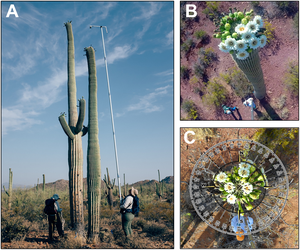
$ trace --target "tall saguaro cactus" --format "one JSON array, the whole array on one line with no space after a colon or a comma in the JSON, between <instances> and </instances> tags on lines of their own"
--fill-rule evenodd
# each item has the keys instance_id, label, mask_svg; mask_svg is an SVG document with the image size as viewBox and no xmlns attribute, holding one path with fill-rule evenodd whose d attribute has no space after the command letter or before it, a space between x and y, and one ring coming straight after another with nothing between
<instances>
[{"instance_id":1,"label":"tall saguaro cactus","mask_svg":"<svg viewBox=\"0 0 300 250\"><path fill-rule=\"evenodd\" d=\"M75 62L74 41L71 22L67 22L65 25L67 31L68 49L68 84L67 82L68 90L68 117L69 121L67 125L64 113L59 116L59 120L65 133L68 135L68 153L69 175L69 185L70 207L70 211L71 225L74 229L78 230L84 225L82 187L83 189L83 160L82 141L81 137L87 133L87 128L83 126L83 123L85 115L85 101L83 98L79 100L79 117L77 110L76 85L75 74Z\"/></svg>"},{"instance_id":2,"label":"tall saguaro cactus","mask_svg":"<svg viewBox=\"0 0 300 250\"><path fill-rule=\"evenodd\" d=\"M98 137L98 122L97 99L97 83L96 70L95 55L93 47L85 48L87 59L88 65L89 87L89 98L88 105L89 109L88 118L88 139L87 162L87 174L88 196L88 238L94 238L99 234L100 230L100 212L101 190L101 176L100 153L100 149Z\"/></svg>"},{"instance_id":3,"label":"tall saguaro cactus","mask_svg":"<svg viewBox=\"0 0 300 250\"><path fill-rule=\"evenodd\" d=\"M6 191L5 186L3 186L4 190L8 196L8 209L11 209L11 205L12 191L12 184L13 174L11 170L11 168L9 168L9 186L8 191Z\"/></svg>"},{"instance_id":4,"label":"tall saguaro cactus","mask_svg":"<svg viewBox=\"0 0 300 250\"><path fill-rule=\"evenodd\" d=\"M107 172L107 176L105 176L104 181L106 185L107 189L107 197L108 203L110 207L111 210L113 206L113 191L115 183L115 179L111 182L108 170L108 168L106 168Z\"/></svg>"},{"instance_id":5,"label":"tall saguaro cactus","mask_svg":"<svg viewBox=\"0 0 300 250\"><path fill-rule=\"evenodd\" d=\"M156 183L156 193L158 196L160 200L163 195L164 191L164 185L163 181L160 180L160 171L158 170L159 183Z\"/></svg>"}]
</instances>

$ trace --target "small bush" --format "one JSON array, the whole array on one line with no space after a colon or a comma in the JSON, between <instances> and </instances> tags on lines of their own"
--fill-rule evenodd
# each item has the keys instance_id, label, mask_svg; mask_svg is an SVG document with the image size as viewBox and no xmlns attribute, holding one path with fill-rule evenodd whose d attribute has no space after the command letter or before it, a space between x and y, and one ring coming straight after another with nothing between
<instances>
[{"instance_id":1,"label":"small bush","mask_svg":"<svg viewBox=\"0 0 300 250\"><path fill-rule=\"evenodd\" d=\"M285 120L286 119L289 117L289 112L288 108L284 107L286 108L283 108L282 112L281 110L281 118Z\"/></svg>"},{"instance_id":2,"label":"small bush","mask_svg":"<svg viewBox=\"0 0 300 250\"><path fill-rule=\"evenodd\" d=\"M198 82L198 80L196 76L193 76L190 80L189 82L191 86L192 84L192 86L197 84Z\"/></svg>"},{"instance_id":3,"label":"small bush","mask_svg":"<svg viewBox=\"0 0 300 250\"><path fill-rule=\"evenodd\" d=\"M168 231L168 228L163 224L153 222L149 222L151 223L148 223L144 226L143 231L144 232L145 232L153 236L156 236L164 234Z\"/></svg>"},{"instance_id":4,"label":"small bush","mask_svg":"<svg viewBox=\"0 0 300 250\"><path fill-rule=\"evenodd\" d=\"M189 79L189 71L187 67L185 66L181 66L181 78L184 79Z\"/></svg>"},{"instance_id":5,"label":"small bush","mask_svg":"<svg viewBox=\"0 0 300 250\"><path fill-rule=\"evenodd\" d=\"M267 43L270 44L273 39L274 41L275 35L275 29L270 22L266 21L265 22L265 27L266 31L265 29L264 33L267 38Z\"/></svg>"},{"instance_id":6,"label":"small bush","mask_svg":"<svg viewBox=\"0 0 300 250\"><path fill-rule=\"evenodd\" d=\"M281 110L285 106L287 97L285 95L281 95L281 97L280 95L276 101L276 108Z\"/></svg>"},{"instance_id":7,"label":"small bush","mask_svg":"<svg viewBox=\"0 0 300 250\"><path fill-rule=\"evenodd\" d=\"M213 106L217 108L221 107L221 106L226 100L228 96L228 94L227 90L223 86L218 83L219 79L218 78L214 78L214 79L208 82L207 85L207 92L203 97L202 99L205 104L209 106Z\"/></svg>"},{"instance_id":8,"label":"small bush","mask_svg":"<svg viewBox=\"0 0 300 250\"><path fill-rule=\"evenodd\" d=\"M188 100L184 101L182 105L182 109L188 114L188 119L191 120L196 120L198 117L198 113L194 103L192 100Z\"/></svg>"},{"instance_id":9,"label":"small bush","mask_svg":"<svg viewBox=\"0 0 300 250\"><path fill-rule=\"evenodd\" d=\"M251 4L254 8L259 6L260 4L260 2L258 1L251 1Z\"/></svg>"},{"instance_id":10,"label":"small bush","mask_svg":"<svg viewBox=\"0 0 300 250\"><path fill-rule=\"evenodd\" d=\"M206 74L206 68L210 66L212 62L216 60L217 58L217 54L215 53L213 48L210 47L205 49L204 48L200 48L198 54L199 55L197 64L194 65L194 74L198 77L203 79Z\"/></svg>"},{"instance_id":11,"label":"small bush","mask_svg":"<svg viewBox=\"0 0 300 250\"><path fill-rule=\"evenodd\" d=\"M293 24L296 34L299 35L299 12L297 12L294 17L293 20Z\"/></svg>"},{"instance_id":12,"label":"small bush","mask_svg":"<svg viewBox=\"0 0 300 250\"><path fill-rule=\"evenodd\" d=\"M27 222L28 222L24 217L18 216L15 216L11 217L1 218L1 237L3 242L10 242L13 240L24 240L25 237L28 232L29 227Z\"/></svg>"},{"instance_id":13,"label":"small bush","mask_svg":"<svg viewBox=\"0 0 300 250\"><path fill-rule=\"evenodd\" d=\"M190 38L186 40L181 46L181 50L187 55L191 50L192 49L195 47L195 43L194 43L193 39Z\"/></svg>"},{"instance_id":14,"label":"small bush","mask_svg":"<svg viewBox=\"0 0 300 250\"><path fill-rule=\"evenodd\" d=\"M206 6L207 6L203 11L204 14L211 20L216 19L214 18L218 18L219 14L218 8L219 6L219 2L214 2L214 1L212 2L206 2Z\"/></svg>"},{"instance_id":15,"label":"small bush","mask_svg":"<svg viewBox=\"0 0 300 250\"><path fill-rule=\"evenodd\" d=\"M299 87L299 67L297 63L298 62L290 62L288 68L287 72L284 77L284 82L288 89L294 96L298 97Z\"/></svg>"},{"instance_id":16,"label":"small bush","mask_svg":"<svg viewBox=\"0 0 300 250\"><path fill-rule=\"evenodd\" d=\"M235 91L236 95L242 98L244 98L250 94L253 93L253 89L254 90L252 85L248 80L243 72L239 69L235 67L228 69L228 72L224 74L220 73L220 78L224 80L227 84L231 86L231 88Z\"/></svg>"},{"instance_id":17,"label":"small bush","mask_svg":"<svg viewBox=\"0 0 300 250\"><path fill-rule=\"evenodd\" d=\"M203 30L199 30L195 32L194 35L195 37L201 41L202 41L208 38L208 34Z\"/></svg>"},{"instance_id":18,"label":"small bush","mask_svg":"<svg viewBox=\"0 0 300 250\"><path fill-rule=\"evenodd\" d=\"M298 3L295 1L279 1L277 2L276 3L278 8L281 12L281 15L284 14L288 16L292 16L296 14L298 10Z\"/></svg>"}]
</instances>

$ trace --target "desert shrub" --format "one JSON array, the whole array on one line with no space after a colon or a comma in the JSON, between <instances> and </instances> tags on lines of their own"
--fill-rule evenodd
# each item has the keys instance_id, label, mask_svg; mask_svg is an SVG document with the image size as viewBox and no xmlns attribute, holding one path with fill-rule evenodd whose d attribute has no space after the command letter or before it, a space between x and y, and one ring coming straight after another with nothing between
<instances>
[{"instance_id":1,"label":"desert shrub","mask_svg":"<svg viewBox=\"0 0 300 250\"><path fill-rule=\"evenodd\" d=\"M168 230L168 229L164 224L153 222L149 222L143 227L142 231L153 236L161 235L166 233Z\"/></svg>"},{"instance_id":2,"label":"desert shrub","mask_svg":"<svg viewBox=\"0 0 300 250\"><path fill-rule=\"evenodd\" d=\"M289 112L288 107L287 109L286 107L282 109L281 114L281 118L283 119L287 119L289 116Z\"/></svg>"},{"instance_id":3,"label":"desert shrub","mask_svg":"<svg viewBox=\"0 0 300 250\"><path fill-rule=\"evenodd\" d=\"M219 3L220 2L216 2L212 1L213 2L206 2L206 7L203 11L203 15L204 14L211 20L216 19L214 18L218 18L219 14L219 9L218 11Z\"/></svg>"},{"instance_id":4,"label":"desert shrub","mask_svg":"<svg viewBox=\"0 0 300 250\"><path fill-rule=\"evenodd\" d=\"M299 12L297 12L294 17L293 20L293 26L297 35L300 35L298 34L299 32Z\"/></svg>"},{"instance_id":5,"label":"desert shrub","mask_svg":"<svg viewBox=\"0 0 300 250\"><path fill-rule=\"evenodd\" d=\"M137 218L133 220L132 224L132 228L135 229L139 229L139 228L143 229L147 223L147 221L145 219L141 218Z\"/></svg>"},{"instance_id":6,"label":"desert shrub","mask_svg":"<svg viewBox=\"0 0 300 250\"><path fill-rule=\"evenodd\" d=\"M208 38L208 34L203 30L199 30L195 32L194 35L195 37L201 41L202 41Z\"/></svg>"},{"instance_id":7,"label":"desert shrub","mask_svg":"<svg viewBox=\"0 0 300 250\"><path fill-rule=\"evenodd\" d=\"M190 80L190 82L189 80L190 85L196 85L198 82L198 80L196 76L193 76Z\"/></svg>"},{"instance_id":8,"label":"desert shrub","mask_svg":"<svg viewBox=\"0 0 300 250\"><path fill-rule=\"evenodd\" d=\"M194 73L197 77L202 78L204 78L206 74L206 68L210 66L212 62L216 60L217 58L217 54L215 53L213 48L210 47L205 49L204 48L200 48L198 54L198 59L197 64L194 65Z\"/></svg>"},{"instance_id":9,"label":"desert shrub","mask_svg":"<svg viewBox=\"0 0 300 250\"><path fill-rule=\"evenodd\" d=\"M69 232L67 236L67 237L64 238L64 240L60 240L60 241L53 244L53 248L64 249L77 249L84 248L82 247L86 244L86 240L85 237L75 234L75 232Z\"/></svg>"},{"instance_id":10,"label":"desert shrub","mask_svg":"<svg viewBox=\"0 0 300 250\"><path fill-rule=\"evenodd\" d=\"M10 216L12 215L5 217L1 216L1 237L3 242L10 242L13 240L24 240L29 229L29 225L27 220L24 217L20 216Z\"/></svg>"},{"instance_id":11,"label":"desert shrub","mask_svg":"<svg viewBox=\"0 0 300 250\"><path fill-rule=\"evenodd\" d=\"M278 109L280 109L284 108L284 107L286 103L287 98L286 95L280 95L276 101L275 107Z\"/></svg>"},{"instance_id":12,"label":"desert shrub","mask_svg":"<svg viewBox=\"0 0 300 250\"><path fill-rule=\"evenodd\" d=\"M182 108L187 114L188 112L188 119L195 120L198 118L198 113L195 105L193 101L191 100L187 100L182 103Z\"/></svg>"},{"instance_id":13,"label":"desert shrub","mask_svg":"<svg viewBox=\"0 0 300 250\"><path fill-rule=\"evenodd\" d=\"M293 61L289 63L287 72L285 73L284 78L284 82L288 89L294 96L298 97L299 85L299 67L297 63L298 62Z\"/></svg>"},{"instance_id":14,"label":"desert shrub","mask_svg":"<svg viewBox=\"0 0 300 250\"><path fill-rule=\"evenodd\" d=\"M253 87L252 85L246 77L244 73L239 69L235 67L228 69L228 72L223 74L223 73L220 74L220 78L224 80L227 84L231 86L231 88L235 91L236 95L242 98L243 98L247 96L252 93L253 93Z\"/></svg>"},{"instance_id":15,"label":"desert shrub","mask_svg":"<svg viewBox=\"0 0 300 250\"><path fill-rule=\"evenodd\" d=\"M265 21L265 29L264 33L267 38L267 43L270 44L272 40L276 39L275 38L275 29L271 23L267 21Z\"/></svg>"},{"instance_id":16,"label":"desert shrub","mask_svg":"<svg viewBox=\"0 0 300 250\"><path fill-rule=\"evenodd\" d=\"M254 8L259 6L260 4L260 2L258 1L251 1L251 4Z\"/></svg>"},{"instance_id":17,"label":"desert shrub","mask_svg":"<svg viewBox=\"0 0 300 250\"><path fill-rule=\"evenodd\" d=\"M184 79L189 79L189 69L185 66L181 66L181 78Z\"/></svg>"},{"instance_id":18,"label":"desert shrub","mask_svg":"<svg viewBox=\"0 0 300 250\"><path fill-rule=\"evenodd\" d=\"M227 90L222 85L218 83L219 79L217 78L212 79L214 80L208 81L207 86L207 90L206 88L207 93L204 95L202 99L205 104L209 106L220 107L226 101L228 94Z\"/></svg>"},{"instance_id":19,"label":"desert shrub","mask_svg":"<svg viewBox=\"0 0 300 250\"><path fill-rule=\"evenodd\" d=\"M195 47L195 43L194 43L193 39L189 38L181 45L181 50L187 55L191 50L192 49Z\"/></svg>"},{"instance_id":20,"label":"desert shrub","mask_svg":"<svg viewBox=\"0 0 300 250\"><path fill-rule=\"evenodd\" d=\"M174 220L174 214L173 205L169 203L165 202L161 202L160 201L153 203L149 204L146 206L144 212L143 210L143 215L144 219L148 220L152 220L156 221L163 220L172 224L173 224Z\"/></svg>"},{"instance_id":21,"label":"desert shrub","mask_svg":"<svg viewBox=\"0 0 300 250\"><path fill-rule=\"evenodd\" d=\"M298 3L295 1L277 1L276 4L281 13L280 13L281 15L284 14L288 16L292 16L296 14L298 10Z\"/></svg>"}]
</instances>

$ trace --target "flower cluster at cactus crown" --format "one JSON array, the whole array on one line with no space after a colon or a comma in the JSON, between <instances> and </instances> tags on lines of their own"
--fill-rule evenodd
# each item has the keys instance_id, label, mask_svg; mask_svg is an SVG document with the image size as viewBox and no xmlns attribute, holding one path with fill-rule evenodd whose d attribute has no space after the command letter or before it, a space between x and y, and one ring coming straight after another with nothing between
<instances>
[{"instance_id":1,"label":"flower cluster at cactus crown","mask_svg":"<svg viewBox=\"0 0 300 250\"><path fill-rule=\"evenodd\" d=\"M247 210L252 210L253 208L252 203L259 198L262 191L258 188L268 186L266 174L265 176L264 171L263 167L260 170L256 169L254 161L249 160L238 163L238 166L234 166L230 172L220 172L216 175L214 180L217 189L221 190L220 196L224 202L231 204L238 204L239 210L242 216L244 212L243 206Z\"/></svg>"},{"instance_id":2,"label":"flower cluster at cactus crown","mask_svg":"<svg viewBox=\"0 0 300 250\"><path fill-rule=\"evenodd\" d=\"M219 49L224 52L234 54L232 53L236 53L236 57L241 60L246 59L253 50L266 45L267 39L263 32L265 30L263 27L263 21L260 16L256 16L251 20L253 13L253 9L249 12L243 12L236 10L234 13L230 7L230 13L224 16L219 20L214 20L215 24L217 28L213 37L222 39L219 45Z\"/></svg>"}]
</instances>

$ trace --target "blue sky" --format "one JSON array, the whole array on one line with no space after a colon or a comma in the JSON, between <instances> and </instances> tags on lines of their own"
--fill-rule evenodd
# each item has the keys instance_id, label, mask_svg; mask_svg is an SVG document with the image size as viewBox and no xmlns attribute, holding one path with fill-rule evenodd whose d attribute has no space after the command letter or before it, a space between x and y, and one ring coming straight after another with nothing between
<instances>
[{"instance_id":1,"label":"blue sky","mask_svg":"<svg viewBox=\"0 0 300 250\"><path fill-rule=\"evenodd\" d=\"M13 172L13 183L20 185L32 185L42 181L42 174L46 175L46 183L62 179L68 180L67 138L60 125L58 118L61 112L67 112L67 36L64 23L72 19L75 48L77 99L84 97L88 102L88 91L87 62L83 48L92 45L95 49L98 85L99 140L100 146L102 180L108 167L111 177L116 177L116 170L107 85L100 28L89 29L89 25L107 25L108 33L104 33L116 133L121 182L123 185L123 176L125 172L127 184L146 179L158 179L158 168L162 178L173 175L173 2L2 2L2 183L8 182L9 167ZM86 177L87 134L83 137L84 177ZM5 18L10 4L14 4L19 17L12 16ZM87 125L87 112L84 125Z\"/></svg>"}]
</instances>

